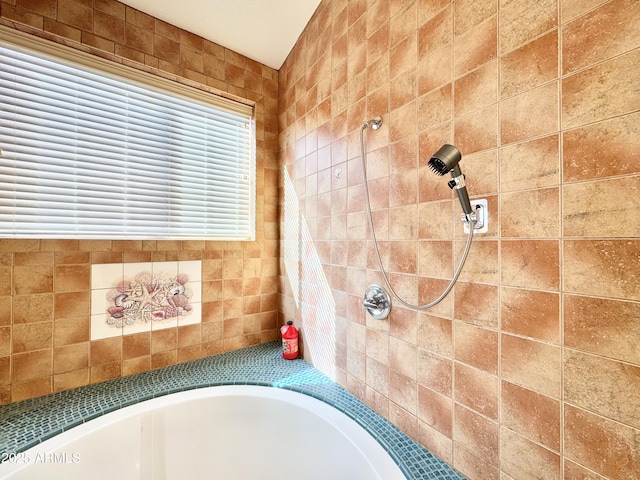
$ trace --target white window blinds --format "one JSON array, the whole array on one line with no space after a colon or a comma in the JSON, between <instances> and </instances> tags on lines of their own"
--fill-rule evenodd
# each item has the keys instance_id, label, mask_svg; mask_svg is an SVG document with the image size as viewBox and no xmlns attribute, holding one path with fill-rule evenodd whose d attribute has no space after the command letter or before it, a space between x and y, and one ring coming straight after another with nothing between
<instances>
[{"instance_id":1,"label":"white window blinds","mask_svg":"<svg viewBox=\"0 0 640 480\"><path fill-rule=\"evenodd\" d=\"M85 63L97 61L83 58L84 65L3 41L0 36L0 237L73 238L123 238L174 239L191 238L247 240L255 238L255 136L251 107L200 92L190 98L182 91L163 91L155 78L149 86L141 83L142 73L134 72L128 79L119 75L129 69L119 66L118 74L100 71Z\"/></svg>"}]
</instances>

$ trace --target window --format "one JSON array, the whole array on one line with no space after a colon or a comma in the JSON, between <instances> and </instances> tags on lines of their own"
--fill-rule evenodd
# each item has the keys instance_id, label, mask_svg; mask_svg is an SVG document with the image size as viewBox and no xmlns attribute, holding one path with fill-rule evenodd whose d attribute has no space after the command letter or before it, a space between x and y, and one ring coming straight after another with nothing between
<instances>
[{"instance_id":1,"label":"window","mask_svg":"<svg viewBox=\"0 0 640 480\"><path fill-rule=\"evenodd\" d=\"M251 240L255 238L255 134L251 107L131 69L3 29L0 35L0 237L65 238L110 238Z\"/></svg>"}]
</instances>

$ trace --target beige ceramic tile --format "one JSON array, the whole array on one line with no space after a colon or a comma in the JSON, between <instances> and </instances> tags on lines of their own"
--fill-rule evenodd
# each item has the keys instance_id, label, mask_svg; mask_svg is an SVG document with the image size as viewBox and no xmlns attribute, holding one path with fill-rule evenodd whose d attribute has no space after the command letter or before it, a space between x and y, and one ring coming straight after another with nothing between
<instances>
[{"instance_id":1,"label":"beige ceramic tile","mask_svg":"<svg viewBox=\"0 0 640 480\"><path fill-rule=\"evenodd\" d=\"M53 392L53 380L51 376L40 378L23 382L13 381L11 387L11 402L16 402L27 399L41 396L49 394Z\"/></svg>"},{"instance_id":2,"label":"beige ceramic tile","mask_svg":"<svg viewBox=\"0 0 640 480\"><path fill-rule=\"evenodd\" d=\"M553 80L557 78L559 73L558 54L558 30L553 31L527 44L500 58L500 95L503 99L523 92Z\"/></svg>"},{"instance_id":3,"label":"beige ceramic tile","mask_svg":"<svg viewBox=\"0 0 640 480\"><path fill-rule=\"evenodd\" d=\"M418 55L420 59L432 54L443 47L449 47L452 41L453 36L452 23L452 8L445 8L436 15L421 26L418 30Z\"/></svg>"},{"instance_id":4,"label":"beige ceramic tile","mask_svg":"<svg viewBox=\"0 0 640 480\"><path fill-rule=\"evenodd\" d=\"M533 441L541 444L557 452L560 450L561 436L561 405L560 401L535 392L503 380L501 387L501 420L503 425L509 429Z\"/></svg>"},{"instance_id":5,"label":"beige ceramic tile","mask_svg":"<svg viewBox=\"0 0 640 480\"><path fill-rule=\"evenodd\" d=\"M498 77L497 62L498 61L494 60L460 78L454 82L454 112L456 117L460 116L485 107L497 102L497 81Z\"/></svg>"},{"instance_id":6,"label":"beige ceramic tile","mask_svg":"<svg viewBox=\"0 0 640 480\"><path fill-rule=\"evenodd\" d=\"M53 294L43 294L27 295L23 296L19 295L13 296L13 323L17 324L35 322L49 321L53 319Z\"/></svg>"},{"instance_id":7,"label":"beige ceramic tile","mask_svg":"<svg viewBox=\"0 0 640 480\"><path fill-rule=\"evenodd\" d=\"M640 233L640 226L629 220L640 207L640 200L637 194L640 184L640 176L565 185L563 189L563 234L572 237L638 237Z\"/></svg>"},{"instance_id":8,"label":"beige ceramic tile","mask_svg":"<svg viewBox=\"0 0 640 480\"><path fill-rule=\"evenodd\" d=\"M640 65L640 50L636 49L608 60L564 78L562 82L562 130L571 129L616 116L634 112L640 105L640 94L635 77L630 73L637 70Z\"/></svg>"},{"instance_id":9,"label":"beige ceramic tile","mask_svg":"<svg viewBox=\"0 0 640 480\"><path fill-rule=\"evenodd\" d=\"M478 197L483 198L487 195L497 193L499 188L498 183L499 174L498 173L498 150L496 149L469 155L464 155L461 168L465 176L467 189L472 200Z\"/></svg>"},{"instance_id":10,"label":"beige ceramic tile","mask_svg":"<svg viewBox=\"0 0 640 480\"><path fill-rule=\"evenodd\" d=\"M53 372L53 360L52 349L14 354L12 358L12 382L25 382L51 376Z\"/></svg>"},{"instance_id":11,"label":"beige ceramic tile","mask_svg":"<svg viewBox=\"0 0 640 480\"><path fill-rule=\"evenodd\" d=\"M420 241L418 247L418 274L422 276L439 277L444 278L449 277L453 274L453 270L451 252L451 242L447 241Z\"/></svg>"},{"instance_id":12,"label":"beige ceramic tile","mask_svg":"<svg viewBox=\"0 0 640 480\"><path fill-rule=\"evenodd\" d=\"M454 397L455 401L493 420L498 420L499 390L499 382L498 377L464 365L456 362L454 370Z\"/></svg>"},{"instance_id":13,"label":"beige ceramic tile","mask_svg":"<svg viewBox=\"0 0 640 480\"><path fill-rule=\"evenodd\" d=\"M558 400L561 395L561 353L559 347L502 333L501 338L501 366L502 378Z\"/></svg>"},{"instance_id":14,"label":"beige ceramic tile","mask_svg":"<svg viewBox=\"0 0 640 480\"><path fill-rule=\"evenodd\" d=\"M389 365L392 372L396 372L414 381L416 380L417 364L417 351L416 346L396 339L392 336L389 341Z\"/></svg>"},{"instance_id":15,"label":"beige ceramic tile","mask_svg":"<svg viewBox=\"0 0 640 480\"><path fill-rule=\"evenodd\" d=\"M502 262L501 275L501 281L503 285L517 287L542 289L556 291L560 289L560 261L559 242L552 240L504 240L501 245L501 258Z\"/></svg>"},{"instance_id":16,"label":"beige ceramic tile","mask_svg":"<svg viewBox=\"0 0 640 480\"><path fill-rule=\"evenodd\" d=\"M450 121L453 117L453 113L451 108L452 94L451 84L447 84L442 87L434 90L418 98L418 129L422 130L426 129L430 129L442 123Z\"/></svg>"},{"instance_id":17,"label":"beige ceramic tile","mask_svg":"<svg viewBox=\"0 0 640 480\"><path fill-rule=\"evenodd\" d=\"M376 393L376 398L378 399L387 398L389 390L389 368L386 366L368 357L366 358L366 382Z\"/></svg>"},{"instance_id":18,"label":"beige ceramic tile","mask_svg":"<svg viewBox=\"0 0 640 480\"><path fill-rule=\"evenodd\" d=\"M640 12L634 0L613 0L587 13L564 26L562 36L562 68L563 74L567 74L610 58L636 48L640 45Z\"/></svg>"},{"instance_id":19,"label":"beige ceramic tile","mask_svg":"<svg viewBox=\"0 0 640 480\"><path fill-rule=\"evenodd\" d=\"M456 403L454 411L454 437L458 443L474 454L482 458L488 463L492 465L497 465L498 460L499 444L498 424Z\"/></svg>"},{"instance_id":20,"label":"beige ceramic tile","mask_svg":"<svg viewBox=\"0 0 640 480\"><path fill-rule=\"evenodd\" d=\"M174 350L177 348L177 327L172 329L166 329L154 331L151 332L151 336L150 353L155 354L160 352L164 352Z\"/></svg>"},{"instance_id":21,"label":"beige ceramic tile","mask_svg":"<svg viewBox=\"0 0 640 480\"><path fill-rule=\"evenodd\" d=\"M640 465L636 460L637 445L640 441L638 430L570 405L566 405L565 410L565 456L597 472L607 478L633 478L640 476ZM594 452L598 452L597 456Z\"/></svg>"},{"instance_id":22,"label":"beige ceramic tile","mask_svg":"<svg viewBox=\"0 0 640 480\"><path fill-rule=\"evenodd\" d=\"M122 357L122 337L117 337L113 338L110 338L92 341L90 345L90 366L92 367L100 365L105 365L115 363L121 361Z\"/></svg>"},{"instance_id":23,"label":"beige ceramic tile","mask_svg":"<svg viewBox=\"0 0 640 480\"><path fill-rule=\"evenodd\" d=\"M436 279L425 277L420 277L417 281L417 286L418 296L416 300L420 306L432 302L441 295L451 281L443 279ZM429 311L435 315L440 315L447 318L452 318L453 312L453 297L449 295L438 304L431 308ZM408 298L408 302L413 299Z\"/></svg>"},{"instance_id":24,"label":"beige ceramic tile","mask_svg":"<svg viewBox=\"0 0 640 480\"><path fill-rule=\"evenodd\" d=\"M566 350L564 358L564 395L565 401L638 429L640 425L640 412L636 407L640 401L640 367L571 350ZM615 398L611 398L610 392L616 392Z\"/></svg>"},{"instance_id":25,"label":"beige ceramic tile","mask_svg":"<svg viewBox=\"0 0 640 480\"><path fill-rule=\"evenodd\" d=\"M413 1L412 3L408 3L394 15L392 15L390 22L390 46L393 47L412 34L416 31L417 13L417 4Z\"/></svg>"},{"instance_id":26,"label":"beige ceramic tile","mask_svg":"<svg viewBox=\"0 0 640 480\"><path fill-rule=\"evenodd\" d=\"M458 77L497 57L497 18L494 16L475 26L464 33L455 37L453 50L454 62L454 76Z\"/></svg>"},{"instance_id":27,"label":"beige ceramic tile","mask_svg":"<svg viewBox=\"0 0 640 480\"><path fill-rule=\"evenodd\" d=\"M562 138L563 164L563 181L570 182L620 175L631 174L640 172L640 113L633 113L594 124L564 132ZM612 162L615 162L615 168L612 168Z\"/></svg>"},{"instance_id":28,"label":"beige ceramic tile","mask_svg":"<svg viewBox=\"0 0 640 480\"><path fill-rule=\"evenodd\" d=\"M418 312L410 309L397 306L394 312L389 317L389 333L391 336L408 344L413 348L417 345L417 322ZM412 355L412 358L416 355Z\"/></svg>"},{"instance_id":29,"label":"beige ceramic tile","mask_svg":"<svg viewBox=\"0 0 640 480\"><path fill-rule=\"evenodd\" d=\"M558 344L560 343L560 297L558 293L511 288L501 288L500 301L500 309L501 327L503 331Z\"/></svg>"},{"instance_id":30,"label":"beige ceramic tile","mask_svg":"<svg viewBox=\"0 0 640 480\"><path fill-rule=\"evenodd\" d=\"M5 296L0 296L0 326L9 326L12 322L12 298L7 295ZM22 322L17 323L24 323L24 317L21 318ZM41 320L40 318L36 318L36 321ZM44 320L48 320L50 318L44 318Z\"/></svg>"},{"instance_id":31,"label":"beige ceramic tile","mask_svg":"<svg viewBox=\"0 0 640 480\"><path fill-rule=\"evenodd\" d=\"M85 369L89 367L89 343L85 342L81 343L55 348L53 354L53 369L54 374L58 374L68 372Z\"/></svg>"},{"instance_id":32,"label":"beige ceramic tile","mask_svg":"<svg viewBox=\"0 0 640 480\"><path fill-rule=\"evenodd\" d=\"M151 332L143 332L124 336L122 337L122 352L123 360L128 360L133 358L146 356L150 354Z\"/></svg>"},{"instance_id":33,"label":"beige ceramic tile","mask_svg":"<svg viewBox=\"0 0 640 480\"><path fill-rule=\"evenodd\" d=\"M389 399L411 414L416 416L417 410L417 385L415 381L403 375L392 370L390 371Z\"/></svg>"},{"instance_id":34,"label":"beige ceramic tile","mask_svg":"<svg viewBox=\"0 0 640 480\"><path fill-rule=\"evenodd\" d=\"M31 265L29 266L18 266L14 267L14 282L13 289L15 294L22 295L48 293L53 291L53 282L54 274L52 266L40 265Z\"/></svg>"},{"instance_id":35,"label":"beige ceramic tile","mask_svg":"<svg viewBox=\"0 0 640 480\"><path fill-rule=\"evenodd\" d=\"M420 314L418 320L418 346L426 350L447 358L452 358L453 347L452 340L452 321L427 314Z\"/></svg>"},{"instance_id":36,"label":"beige ceramic tile","mask_svg":"<svg viewBox=\"0 0 640 480\"><path fill-rule=\"evenodd\" d=\"M497 147L498 126L497 124L498 108L494 105L474 112L462 117L457 118L454 123L455 127L455 145L459 150L465 154L469 154Z\"/></svg>"},{"instance_id":37,"label":"beige ceramic tile","mask_svg":"<svg viewBox=\"0 0 640 480\"><path fill-rule=\"evenodd\" d=\"M54 334L53 339L55 347L89 341L90 337L90 315L85 317L56 318L54 322Z\"/></svg>"},{"instance_id":38,"label":"beige ceramic tile","mask_svg":"<svg viewBox=\"0 0 640 480\"><path fill-rule=\"evenodd\" d=\"M500 187L503 192L558 185L560 181L560 161L558 135L552 135L547 137L505 146L500 149Z\"/></svg>"},{"instance_id":39,"label":"beige ceramic tile","mask_svg":"<svg viewBox=\"0 0 640 480\"><path fill-rule=\"evenodd\" d=\"M420 421L418 423L418 431L416 437L421 444L426 446L428 450L450 464L452 463L452 455L453 443L451 439L424 422Z\"/></svg>"},{"instance_id":40,"label":"beige ceramic tile","mask_svg":"<svg viewBox=\"0 0 640 480\"><path fill-rule=\"evenodd\" d=\"M448 46L444 46L436 50L429 55L424 57L420 57L417 67L418 85L418 95L422 95L451 82L453 74L453 67L452 58Z\"/></svg>"},{"instance_id":41,"label":"beige ceramic tile","mask_svg":"<svg viewBox=\"0 0 640 480\"><path fill-rule=\"evenodd\" d=\"M558 82L553 82L515 96L503 101L500 108L500 135L502 144L507 144L528 139L534 137L552 134L558 131L559 87Z\"/></svg>"},{"instance_id":42,"label":"beige ceramic tile","mask_svg":"<svg viewBox=\"0 0 640 480\"><path fill-rule=\"evenodd\" d=\"M418 348L418 359L417 380L419 385L423 385L443 395L451 398L452 394L453 376L453 369L451 361L437 355L432 354L426 350Z\"/></svg>"},{"instance_id":43,"label":"beige ceramic tile","mask_svg":"<svg viewBox=\"0 0 640 480\"><path fill-rule=\"evenodd\" d=\"M519 238L555 238L559 237L560 219L560 201L558 188L549 188L528 191L502 194L500 198L500 224L502 237Z\"/></svg>"},{"instance_id":44,"label":"beige ceramic tile","mask_svg":"<svg viewBox=\"0 0 640 480\"><path fill-rule=\"evenodd\" d=\"M91 286L90 266L86 265L60 265L55 267L54 275L55 289L56 292L62 292L81 291L89 289Z\"/></svg>"},{"instance_id":45,"label":"beige ceramic tile","mask_svg":"<svg viewBox=\"0 0 640 480\"><path fill-rule=\"evenodd\" d=\"M0 280L0 293L4 296L9 296L13 294L13 290L12 285L13 279L12 268L7 266L8 267L0 267L0 275L2 275L2 280Z\"/></svg>"},{"instance_id":46,"label":"beige ceramic tile","mask_svg":"<svg viewBox=\"0 0 640 480\"><path fill-rule=\"evenodd\" d=\"M454 348L454 354L456 360L484 371L490 374L494 375L498 373L498 334L493 331L461 322L456 322L455 325L454 337L455 341Z\"/></svg>"},{"instance_id":47,"label":"beige ceramic tile","mask_svg":"<svg viewBox=\"0 0 640 480\"><path fill-rule=\"evenodd\" d=\"M500 9L499 41L500 45L500 53L505 54L512 51L522 45L527 43L545 32L546 32L558 26L558 11L557 0L543 0L534 4L524 0L517 0L510 3L505 7Z\"/></svg>"},{"instance_id":48,"label":"beige ceramic tile","mask_svg":"<svg viewBox=\"0 0 640 480\"><path fill-rule=\"evenodd\" d=\"M482 283L468 283L464 279L455 285L454 313L456 319L465 321L473 324L490 328L498 328L499 291L498 287L494 285L489 285ZM484 251L480 256L488 254Z\"/></svg>"},{"instance_id":49,"label":"beige ceramic tile","mask_svg":"<svg viewBox=\"0 0 640 480\"><path fill-rule=\"evenodd\" d=\"M565 478L579 478L585 480L606 480L606 478L590 470L567 459L564 464L564 472Z\"/></svg>"},{"instance_id":50,"label":"beige ceramic tile","mask_svg":"<svg viewBox=\"0 0 640 480\"><path fill-rule=\"evenodd\" d=\"M66 318L88 316L91 309L91 295L89 291L84 292L60 293L54 294L54 310L56 318Z\"/></svg>"},{"instance_id":51,"label":"beige ceramic tile","mask_svg":"<svg viewBox=\"0 0 640 480\"><path fill-rule=\"evenodd\" d=\"M601 4L606 3L606 0L562 0L560 3L562 22L566 23L575 19L576 17L585 13Z\"/></svg>"},{"instance_id":52,"label":"beige ceramic tile","mask_svg":"<svg viewBox=\"0 0 640 480\"><path fill-rule=\"evenodd\" d=\"M2 356L0 359L0 385L7 386L5 385L10 385L11 381L11 371L10 356Z\"/></svg>"},{"instance_id":53,"label":"beige ceramic tile","mask_svg":"<svg viewBox=\"0 0 640 480\"><path fill-rule=\"evenodd\" d=\"M420 26L430 19L444 8L449 6L450 2L447 0L418 0L418 9L417 16L418 26Z\"/></svg>"},{"instance_id":54,"label":"beige ceramic tile","mask_svg":"<svg viewBox=\"0 0 640 480\"><path fill-rule=\"evenodd\" d=\"M461 472L469 478L480 478L486 480L499 480L503 478L500 473L498 468L483 460L475 454L470 452L463 446L456 443L454 446L455 447L453 461L451 463L457 470Z\"/></svg>"},{"instance_id":55,"label":"beige ceramic tile","mask_svg":"<svg viewBox=\"0 0 640 480\"><path fill-rule=\"evenodd\" d=\"M490 17L497 13L497 4L495 0L460 0L454 3L455 21L455 35L460 35Z\"/></svg>"},{"instance_id":56,"label":"beige ceramic tile","mask_svg":"<svg viewBox=\"0 0 640 480\"><path fill-rule=\"evenodd\" d=\"M613 298L623 298L636 301L640 300L640 284L636 280L636 273L640 267L640 243L636 240L567 240L564 242L563 273L565 291L595 296L605 296Z\"/></svg>"},{"instance_id":57,"label":"beige ceramic tile","mask_svg":"<svg viewBox=\"0 0 640 480\"><path fill-rule=\"evenodd\" d=\"M52 337L53 337L53 322L31 322L33 323L19 324L14 326L12 330L12 353L15 354L37 350L50 349L53 345Z\"/></svg>"},{"instance_id":58,"label":"beige ceramic tile","mask_svg":"<svg viewBox=\"0 0 640 480\"><path fill-rule=\"evenodd\" d=\"M556 479L562 478L561 473L561 462L559 454L551 451L528 440L507 428L502 427L500 431L501 458L502 460L501 471L513 478L518 478L524 475L541 478Z\"/></svg>"},{"instance_id":59,"label":"beige ceramic tile","mask_svg":"<svg viewBox=\"0 0 640 480\"><path fill-rule=\"evenodd\" d=\"M418 192L418 180L417 169L396 175L392 175L389 180L389 206L392 208L407 205L412 205L417 202ZM364 203L362 209L364 211Z\"/></svg>"},{"instance_id":60,"label":"beige ceramic tile","mask_svg":"<svg viewBox=\"0 0 640 480\"><path fill-rule=\"evenodd\" d=\"M443 396L419 384L418 389L418 408L417 417L423 422L436 430L447 437L452 437L452 411L453 403L451 399Z\"/></svg>"},{"instance_id":61,"label":"beige ceramic tile","mask_svg":"<svg viewBox=\"0 0 640 480\"><path fill-rule=\"evenodd\" d=\"M416 242L412 242L404 241L406 242L393 241L389 243L390 251L389 271L394 272L415 274L417 270L416 261Z\"/></svg>"},{"instance_id":62,"label":"beige ceramic tile","mask_svg":"<svg viewBox=\"0 0 640 480\"><path fill-rule=\"evenodd\" d=\"M453 196L444 179L434 174L430 167L424 166L418 169L419 175L419 196L420 208L424 210L422 218L426 219L429 218L429 224L433 226L437 222L436 230L443 233L433 235L429 235L425 232L424 238L431 238L435 237L448 238L450 234L445 234L443 230L451 230L450 218L451 214L450 209L450 203L431 204L423 205L423 202L434 202L440 200L450 200ZM438 147L432 149L421 148L429 158L444 144L442 142ZM429 226L429 231L433 228ZM436 211L442 212L436 214ZM442 222L442 227L439 222Z\"/></svg>"},{"instance_id":63,"label":"beige ceramic tile","mask_svg":"<svg viewBox=\"0 0 640 480\"><path fill-rule=\"evenodd\" d=\"M498 242L494 240L484 240L478 234L474 239L469 249L469 253L463 267L460 277L460 281L467 282L471 282L497 284L499 280ZM467 241L463 241L459 240L455 242L455 266L458 267ZM486 318L487 314L481 315Z\"/></svg>"},{"instance_id":64,"label":"beige ceramic tile","mask_svg":"<svg viewBox=\"0 0 640 480\"><path fill-rule=\"evenodd\" d=\"M146 371L151 370L151 356L148 356L132 358L133 359L124 359L122 362L122 375L132 375Z\"/></svg>"},{"instance_id":65,"label":"beige ceramic tile","mask_svg":"<svg viewBox=\"0 0 640 480\"><path fill-rule=\"evenodd\" d=\"M616 359L640 365L640 331L633 327L640 316L640 307L638 303L572 295L566 295L564 299L564 341L567 346Z\"/></svg>"}]
</instances>

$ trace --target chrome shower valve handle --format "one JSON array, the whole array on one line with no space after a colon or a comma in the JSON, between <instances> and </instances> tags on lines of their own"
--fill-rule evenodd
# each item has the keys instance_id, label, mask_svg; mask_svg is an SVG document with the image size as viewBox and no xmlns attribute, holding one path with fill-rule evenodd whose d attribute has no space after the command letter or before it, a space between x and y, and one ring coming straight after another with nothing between
<instances>
[{"instance_id":1,"label":"chrome shower valve handle","mask_svg":"<svg viewBox=\"0 0 640 480\"><path fill-rule=\"evenodd\" d=\"M367 288L363 301L363 305L374 319L384 319L389 315L391 308L391 300L385 289L381 285L373 284Z\"/></svg>"}]
</instances>

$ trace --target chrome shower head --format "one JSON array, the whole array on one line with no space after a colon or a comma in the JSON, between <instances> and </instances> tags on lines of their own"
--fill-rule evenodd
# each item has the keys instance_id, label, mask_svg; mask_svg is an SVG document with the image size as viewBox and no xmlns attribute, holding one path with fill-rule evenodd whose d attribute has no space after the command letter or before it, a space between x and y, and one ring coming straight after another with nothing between
<instances>
[{"instance_id":1,"label":"chrome shower head","mask_svg":"<svg viewBox=\"0 0 640 480\"><path fill-rule=\"evenodd\" d=\"M462 154L454 145L445 144L430 158L428 165L433 172L440 176L450 172L453 179L448 182L449 187L456 190L463 211L469 220L473 213L465 183L465 178L460 169L459 164Z\"/></svg>"}]
</instances>

